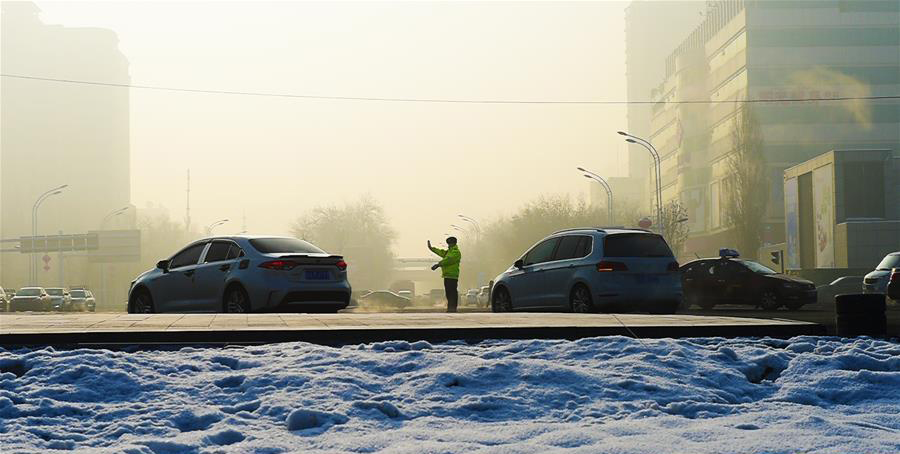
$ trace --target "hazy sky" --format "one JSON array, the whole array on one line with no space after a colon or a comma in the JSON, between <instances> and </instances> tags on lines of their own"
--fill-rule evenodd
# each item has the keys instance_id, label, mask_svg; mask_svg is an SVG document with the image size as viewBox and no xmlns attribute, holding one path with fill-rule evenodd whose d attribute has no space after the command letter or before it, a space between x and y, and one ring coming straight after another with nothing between
<instances>
[{"instance_id":1,"label":"hazy sky","mask_svg":"<svg viewBox=\"0 0 900 454\"><path fill-rule=\"evenodd\" d=\"M192 169L192 218L197 226L223 218L232 219L216 233L239 232L244 212L248 230L255 233L287 233L291 221L304 210L320 204L342 203L367 192L383 203L400 237L395 252L405 256L426 256L425 239L439 239L460 212L487 221L545 193L566 193L586 198L588 183L573 169L580 164L610 177L626 174L626 146L614 132L625 127L625 106L402 103L316 100L178 93L131 89L132 202L142 208L148 201L166 206L174 218L182 219L185 205L185 170ZM624 2L565 3L459 2L438 3L136 2L38 2L44 23L109 28L118 33L121 49L130 61L132 84L320 95L425 98L557 100L624 100Z\"/></svg>"}]
</instances>

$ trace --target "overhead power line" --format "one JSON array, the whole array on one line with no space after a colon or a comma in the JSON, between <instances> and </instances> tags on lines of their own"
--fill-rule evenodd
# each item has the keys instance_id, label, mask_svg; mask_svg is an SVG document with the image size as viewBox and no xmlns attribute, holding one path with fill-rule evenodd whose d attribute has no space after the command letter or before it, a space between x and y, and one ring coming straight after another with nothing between
<instances>
[{"instance_id":1,"label":"overhead power line","mask_svg":"<svg viewBox=\"0 0 900 454\"><path fill-rule=\"evenodd\" d=\"M479 99L421 98L375 97L318 95L265 92L202 89L130 84L44 77L13 74L0 74L2 77L60 83L175 92L266 97L289 98L319 100L419 103L492 104L535 104L558 105L590 105L661 104L717 104L740 103L786 103L809 102L832 102L856 100L900 100L900 95L884 96L855 96L833 97L764 99L736 100L692 100L670 101L584 100L537 100Z\"/></svg>"}]
</instances>

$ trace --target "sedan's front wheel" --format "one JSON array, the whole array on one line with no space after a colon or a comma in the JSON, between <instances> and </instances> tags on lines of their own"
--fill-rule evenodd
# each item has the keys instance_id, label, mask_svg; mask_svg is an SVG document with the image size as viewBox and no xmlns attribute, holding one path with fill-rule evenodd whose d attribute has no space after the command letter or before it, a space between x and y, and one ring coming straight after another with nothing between
<instances>
[{"instance_id":1,"label":"sedan's front wheel","mask_svg":"<svg viewBox=\"0 0 900 454\"><path fill-rule=\"evenodd\" d=\"M133 313L138 313L149 314L154 312L153 302L150 294L146 291L140 291L135 295L133 303L131 308Z\"/></svg>"},{"instance_id":2,"label":"sedan's front wheel","mask_svg":"<svg viewBox=\"0 0 900 454\"><path fill-rule=\"evenodd\" d=\"M226 294L224 300L224 313L246 313L250 312L249 298L243 288L235 286L230 288Z\"/></svg>"},{"instance_id":3,"label":"sedan's front wheel","mask_svg":"<svg viewBox=\"0 0 900 454\"><path fill-rule=\"evenodd\" d=\"M513 311L511 298L509 292L503 287L499 287L494 293L492 300L492 312L511 312Z\"/></svg>"}]
</instances>

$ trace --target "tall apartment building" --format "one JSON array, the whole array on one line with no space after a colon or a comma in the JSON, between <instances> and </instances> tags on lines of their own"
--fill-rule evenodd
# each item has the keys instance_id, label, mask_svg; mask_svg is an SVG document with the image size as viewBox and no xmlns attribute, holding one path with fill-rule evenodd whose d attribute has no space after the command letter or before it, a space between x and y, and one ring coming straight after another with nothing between
<instances>
[{"instance_id":1,"label":"tall apartment building","mask_svg":"<svg viewBox=\"0 0 900 454\"><path fill-rule=\"evenodd\" d=\"M50 188L64 184L69 185L62 194L49 198L40 208L37 234L80 233L98 229L105 214L130 204L129 93L127 89L90 86L4 77L0 81L0 117L0 238L14 238L31 235L32 224L31 217L32 207L39 195ZM124 83L130 82L128 61L119 49L117 36L113 31L96 28L76 28L44 24L35 4L23 2L3 2L0 17L0 61L5 74ZM28 285L30 256L8 251L0 256L0 285L14 287ZM71 285L88 284L91 276L75 275L75 270L89 270L82 258L66 259ZM52 271L41 271L38 282L45 285L57 283L57 257L54 253L51 263Z\"/></svg>"},{"instance_id":2,"label":"tall apartment building","mask_svg":"<svg viewBox=\"0 0 900 454\"><path fill-rule=\"evenodd\" d=\"M649 137L662 155L663 202L678 199L688 208L691 233L685 253L711 254L729 242L722 211L729 156L733 148L734 117L741 107L741 100L856 97L900 94L900 3L893 1L836 0L792 1L722 0L708 3L705 20L684 39L664 61L665 73L661 83L652 91L651 133ZM783 170L829 150L875 149L900 150L900 104L895 100L869 101L868 100L762 103L751 106L759 122L769 182L769 199L764 242L784 242L784 213ZM673 104L666 101L726 101L712 104ZM656 187L651 176L645 179L645 188Z\"/></svg>"}]
</instances>

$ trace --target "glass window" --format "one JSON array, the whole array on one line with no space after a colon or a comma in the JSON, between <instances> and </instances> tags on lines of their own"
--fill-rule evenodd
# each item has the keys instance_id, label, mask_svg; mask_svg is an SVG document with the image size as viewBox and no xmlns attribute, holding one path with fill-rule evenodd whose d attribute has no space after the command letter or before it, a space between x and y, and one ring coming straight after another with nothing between
<instances>
[{"instance_id":1,"label":"glass window","mask_svg":"<svg viewBox=\"0 0 900 454\"><path fill-rule=\"evenodd\" d=\"M62 296L64 292L62 288L51 288L46 290L49 295L56 296Z\"/></svg>"},{"instance_id":2,"label":"glass window","mask_svg":"<svg viewBox=\"0 0 900 454\"><path fill-rule=\"evenodd\" d=\"M523 259L524 265L530 265L550 261L553 256L553 253L560 238L553 238L544 241L538 244L527 253Z\"/></svg>"},{"instance_id":3,"label":"glass window","mask_svg":"<svg viewBox=\"0 0 900 454\"><path fill-rule=\"evenodd\" d=\"M226 260L230 260L243 256L244 254L241 248L235 244L231 244L227 255Z\"/></svg>"},{"instance_id":4,"label":"glass window","mask_svg":"<svg viewBox=\"0 0 900 454\"><path fill-rule=\"evenodd\" d=\"M189 247L186 249L180 252L170 260L169 268L172 269L197 264L204 247L206 246L206 243L201 243Z\"/></svg>"},{"instance_id":5,"label":"glass window","mask_svg":"<svg viewBox=\"0 0 900 454\"><path fill-rule=\"evenodd\" d=\"M86 294L84 290L72 290L70 295L74 298L82 298L86 297Z\"/></svg>"},{"instance_id":6,"label":"glass window","mask_svg":"<svg viewBox=\"0 0 900 454\"><path fill-rule=\"evenodd\" d=\"M607 235L604 239L604 257L673 257L673 254L664 239L659 234L645 233L619 233Z\"/></svg>"},{"instance_id":7,"label":"glass window","mask_svg":"<svg viewBox=\"0 0 900 454\"><path fill-rule=\"evenodd\" d=\"M739 261L741 263L752 271L756 273L763 274L777 274L775 271L756 262L750 261Z\"/></svg>"},{"instance_id":8,"label":"glass window","mask_svg":"<svg viewBox=\"0 0 900 454\"><path fill-rule=\"evenodd\" d=\"M878 270L890 270L894 268L900 267L900 254L892 254L886 256L879 264L876 268Z\"/></svg>"},{"instance_id":9,"label":"glass window","mask_svg":"<svg viewBox=\"0 0 900 454\"><path fill-rule=\"evenodd\" d=\"M39 296L41 293L41 289L37 288L22 288L17 294L17 296Z\"/></svg>"},{"instance_id":10,"label":"glass window","mask_svg":"<svg viewBox=\"0 0 900 454\"><path fill-rule=\"evenodd\" d=\"M212 243L206 255L205 259L205 263L217 262L226 260L231 244L230 242L218 241Z\"/></svg>"},{"instance_id":11,"label":"glass window","mask_svg":"<svg viewBox=\"0 0 900 454\"><path fill-rule=\"evenodd\" d=\"M566 236L561 239L558 247L554 256L554 260L562 260L580 258L584 257L588 254L590 249L591 237L582 235L574 235L572 236Z\"/></svg>"},{"instance_id":12,"label":"glass window","mask_svg":"<svg viewBox=\"0 0 900 454\"><path fill-rule=\"evenodd\" d=\"M263 254L276 253L324 253L324 251L305 241L292 238L260 238L249 240L250 244L258 251Z\"/></svg>"}]
</instances>

